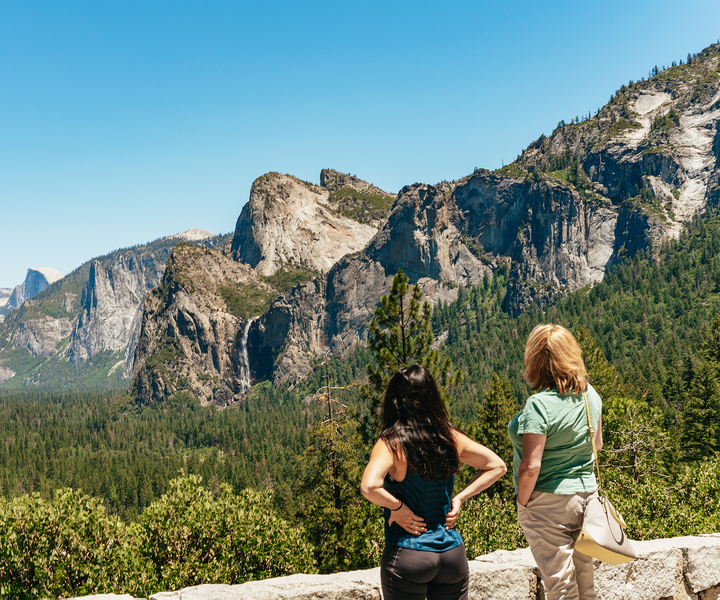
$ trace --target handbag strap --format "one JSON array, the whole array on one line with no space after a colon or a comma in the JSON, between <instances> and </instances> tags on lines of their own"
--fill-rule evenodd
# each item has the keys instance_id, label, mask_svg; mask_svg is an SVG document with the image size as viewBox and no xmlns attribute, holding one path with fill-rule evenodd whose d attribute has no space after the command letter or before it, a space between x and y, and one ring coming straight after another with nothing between
<instances>
[{"instance_id":1,"label":"handbag strap","mask_svg":"<svg viewBox=\"0 0 720 600\"><path fill-rule=\"evenodd\" d=\"M585 404L589 428L593 451L594 459L598 482L598 491L601 496L602 494L602 485L600 473L599 460L596 444L595 431L592 425L589 403L587 395L587 392L583 392L583 397Z\"/></svg>"}]
</instances>

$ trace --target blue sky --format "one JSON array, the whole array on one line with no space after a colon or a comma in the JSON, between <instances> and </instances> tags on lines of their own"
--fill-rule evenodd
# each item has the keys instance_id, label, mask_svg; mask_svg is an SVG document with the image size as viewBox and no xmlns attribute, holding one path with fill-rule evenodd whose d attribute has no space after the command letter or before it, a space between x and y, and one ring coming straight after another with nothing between
<instances>
[{"instance_id":1,"label":"blue sky","mask_svg":"<svg viewBox=\"0 0 720 600\"><path fill-rule=\"evenodd\" d=\"M365 1L361 2L132 1L124 2L1 0L0 15L0 288L21 284L28 267L53 267L66 274L94 256L196 227L219 233L231 232L255 178L272 169L317 183L322 167L354 174L392 193L413 182L433 183L464 177L476 167L493 169L512 161L533 139L551 132L559 121L597 111L622 84L648 76L649 69L683 59L720 39L720 4L717 0L568 2Z\"/></svg>"}]
</instances>

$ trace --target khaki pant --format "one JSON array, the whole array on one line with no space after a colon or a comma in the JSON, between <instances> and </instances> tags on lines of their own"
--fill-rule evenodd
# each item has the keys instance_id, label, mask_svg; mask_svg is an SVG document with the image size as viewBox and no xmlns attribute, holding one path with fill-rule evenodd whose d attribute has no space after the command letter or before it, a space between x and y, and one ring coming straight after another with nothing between
<instances>
[{"instance_id":1,"label":"khaki pant","mask_svg":"<svg viewBox=\"0 0 720 600\"><path fill-rule=\"evenodd\" d=\"M597 596L594 587L593 559L574 550L574 544L582 526L584 510L587 498L594 496L598 492L564 495L534 491L525 507L518 504L518 518L542 577L547 593L547 600L596 600Z\"/></svg>"}]
</instances>

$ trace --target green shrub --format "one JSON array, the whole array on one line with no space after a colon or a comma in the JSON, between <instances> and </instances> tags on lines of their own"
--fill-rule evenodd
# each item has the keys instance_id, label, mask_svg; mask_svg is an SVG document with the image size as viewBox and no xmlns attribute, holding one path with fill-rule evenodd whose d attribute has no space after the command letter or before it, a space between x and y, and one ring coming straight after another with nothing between
<instances>
[{"instance_id":1,"label":"green shrub","mask_svg":"<svg viewBox=\"0 0 720 600\"><path fill-rule=\"evenodd\" d=\"M471 559L481 555L487 554L499 549L508 550L513 550L520 547L527 547L527 543L517 519L516 504L514 500L504 500L500 497L483 494L472 499L463 507L456 527L463 537L467 556Z\"/></svg>"},{"instance_id":2,"label":"green shrub","mask_svg":"<svg viewBox=\"0 0 720 600\"><path fill-rule=\"evenodd\" d=\"M312 548L304 538L304 531L273 515L270 493L245 490L236 496L227 484L222 484L216 496L202 486L199 476L183 476L170 482L170 491L148 507L141 515L138 522L127 526L117 517L109 516L102 501L68 489L58 490L53 500L45 500L39 494L25 495L9 501L0 498L0 596L26 599L75 596L114 592L146 597L159 590L172 590L205 583L233 584L299 572L316 573Z\"/></svg>"},{"instance_id":3,"label":"green shrub","mask_svg":"<svg viewBox=\"0 0 720 600\"><path fill-rule=\"evenodd\" d=\"M628 523L628 534L631 539L645 540L716 532L720 526L720 458L716 457L691 464L683 465L679 473L673 478L649 477L635 485L630 475L615 469L603 469L603 483L610 499Z\"/></svg>"},{"instance_id":4,"label":"green shrub","mask_svg":"<svg viewBox=\"0 0 720 600\"><path fill-rule=\"evenodd\" d=\"M394 196L368 190L361 191L348 186L344 186L339 189L331 192L328 200L334 208L334 212L350 218L358 222L367 224L385 217L391 209L395 199Z\"/></svg>"},{"instance_id":5,"label":"green shrub","mask_svg":"<svg viewBox=\"0 0 720 600\"><path fill-rule=\"evenodd\" d=\"M48 501L36 494L19 497L11 501L0 500L0 597L27 598L74 596L113 591L125 587L124 577L128 570L127 560L132 553L129 547L126 528L119 519L107 516L105 508L101 501L69 489L57 490L54 500ZM138 580L142 580L142 575L138 574Z\"/></svg>"},{"instance_id":6,"label":"green shrub","mask_svg":"<svg viewBox=\"0 0 720 600\"><path fill-rule=\"evenodd\" d=\"M624 134L627 130L636 129L640 128L642 126L638 123L633 121L632 122L621 118L612 125L608 131L608 136L613 137Z\"/></svg>"},{"instance_id":7,"label":"green shrub","mask_svg":"<svg viewBox=\"0 0 720 600\"><path fill-rule=\"evenodd\" d=\"M222 484L216 496L202 486L200 476L189 475L170 481L170 491L151 505L141 514L138 525L139 553L151 564L161 589L178 589L204 583L219 583L232 584L301 572L310 573L315 571L312 556L312 549L303 538L303 531L272 514L270 494L246 489L238 495L233 494L229 485Z\"/></svg>"},{"instance_id":8,"label":"green shrub","mask_svg":"<svg viewBox=\"0 0 720 600\"><path fill-rule=\"evenodd\" d=\"M296 267L286 264L273 275L264 277L265 280L277 290L278 294L284 294L297 284L311 280L319 274L315 271Z\"/></svg>"},{"instance_id":9,"label":"green shrub","mask_svg":"<svg viewBox=\"0 0 720 600\"><path fill-rule=\"evenodd\" d=\"M222 285L218 287L218 292L226 303L227 312L235 316L244 320L264 313L270 306L272 301L275 297L274 294L258 288L238 282L232 286L228 285Z\"/></svg>"}]
</instances>

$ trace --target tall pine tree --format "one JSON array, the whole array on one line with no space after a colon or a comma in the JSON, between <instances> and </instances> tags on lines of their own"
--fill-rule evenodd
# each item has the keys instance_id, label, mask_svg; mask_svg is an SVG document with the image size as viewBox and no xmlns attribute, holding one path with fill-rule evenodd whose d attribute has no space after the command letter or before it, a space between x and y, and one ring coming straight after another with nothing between
<instances>
[{"instance_id":1,"label":"tall pine tree","mask_svg":"<svg viewBox=\"0 0 720 600\"><path fill-rule=\"evenodd\" d=\"M375 360L367 366L369 384L361 387L361 394L368 403L370 412L362 418L362 436L366 444L370 445L379 431L380 410L386 386L392 374L401 368L414 364L422 364L435 378L442 393L460 380L461 372L454 369L450 358L442 358L438 350L432 348L434 341L431 325L431 308L429 302L423 300L422 291L417 283L411 287L407 276L400 269L394 277L390 294L382 297L369 326L368 344Z\"/></svg>"},{"instance_id":2,"label":"tall pine tree","mask_svg":"<svg viewBox=\"0 0 720 600\"><path fill-rule=\"evenodd\" d=\"M357 423L344 405L333 396L341 389L331 386L329 366L326 356L325 367L326 384L313 396L328 407L327 418L313 424L308 446L300 459L301 473L301 490L305 529L314 548L316 562L322 574L374 567L379 561L381 529L374 511L369 504L359 493L363 462L365 457L364 448L357 436Z\"/></svg>"},{"instance_id":3,"label":"tall pine tree","mask_svg":"<svg viewBox=\"0 0 720 600\"><path fill-rule=\"evenodd\" d=\"M518 409L516 397L507 378L499 376L493 371L490 386L483 396L483 401L477 404L477 419L468 427L468 433L471 437L492 450L502 458L507 465L512 465L513 455L513 447L507 432L508 424L515 415ZM503 477L487 491L490 496L498 494L505 498L511 498L514 492L512 477Z\"/></svg>"}]
</instances>

